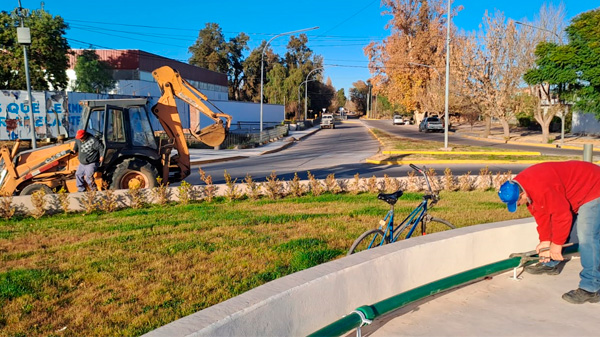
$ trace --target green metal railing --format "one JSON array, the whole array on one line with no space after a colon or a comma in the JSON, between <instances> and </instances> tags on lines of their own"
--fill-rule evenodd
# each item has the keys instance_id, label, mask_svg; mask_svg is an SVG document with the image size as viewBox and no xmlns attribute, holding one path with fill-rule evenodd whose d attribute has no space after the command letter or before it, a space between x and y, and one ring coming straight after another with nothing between
<instances>
[{"instance_id":1,"label":"green metal railing","mask_svg":"<svg viewBox=\"0 0 600 337\"><path fill-rule=\"evenodd\" d=\"M318 336L339 336L355 328L358 328L378 317L400 308L410 303L441 292L472 282L490 275L506 271L520 266L522 261L522 256L510 258L465 271L418 287L402 293L393 296L371 305L367 305L359 307L355 311L309 335L309 337ZM563 255L565 255L577 252L578 245L574 245L563 249ZM533 262L532 259L523 264Z\"/></svg>"}]
</instances>

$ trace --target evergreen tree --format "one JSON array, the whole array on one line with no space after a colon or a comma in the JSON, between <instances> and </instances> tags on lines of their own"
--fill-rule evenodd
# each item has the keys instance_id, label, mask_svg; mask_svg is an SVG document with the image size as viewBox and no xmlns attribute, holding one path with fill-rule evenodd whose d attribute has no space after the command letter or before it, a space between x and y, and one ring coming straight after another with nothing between
<instances>
[{"instance_id":1,"label":"evergreen tree","mask_svg":"<svg viewBox=\"0 0 600 337\"><path fill-rule=\"evenodd\" d=\"M199 31L198 39L196 40L195 44L188 48L192 55L188 62L191 64L203 68L221 73L228 74L228 47L220 27L217 23L206 23L205 28Z\"/></svg>"},{"instance_id":2,"label":"evergreen tree","mask_svg":"<svg viewBox=\"0 0 600 337\"><path fill-rule=\"evenodd\" d=\"M596 9L581 14L575 18L566 30L569 40L569 48L563 49L561 55L558 55L560 62L569 62L576 69L579 76L578 81L582 86L573 90L577 97L574 106L584 112L594 113L599 120L600 118L600 28L600 9ZM564 59L569 56L573 56L572 58Z\"/></svg>"},{"instance_id":3,"label":"evergreen tree","mask_svg":"<svg viewBox=\"0 0 600 337\"><path fill-rule=\"evenodd\" d=\"M33 10L30 14L23 11L25 26L30 28L32 42L28 49L29 72L32 90L47 90L51 88L59 90L65 89L67 85L68 53L70 47L64 35L68 26L60 16L54 17L44 10ZM16 28L22 24L16 10L10 13L5 11L0 12L0 64L0 89L26 90L26 78L25 74L23 48L17 41Z\"/></svg>"},{"instance_id":4,"label":"evergreen tree","mask_svg":"<svg viewBox=\"0 0 600 337\"><path fill-rule=\"evenodd\" d=\"M88 50L83 50L81 54L77 56L76 64L74 69L77 77L74 90L79 92L102 93L106 92L114 87L116 82L112 77L111 68L109 64L99 59L99 57L95 50L90 49Z\"/></svg>"}]
</instances>

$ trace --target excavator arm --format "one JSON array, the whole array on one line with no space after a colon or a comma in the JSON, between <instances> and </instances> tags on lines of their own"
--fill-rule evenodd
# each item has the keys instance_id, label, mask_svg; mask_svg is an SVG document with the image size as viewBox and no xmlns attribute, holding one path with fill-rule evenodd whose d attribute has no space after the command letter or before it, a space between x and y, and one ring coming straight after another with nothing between
<instances>
[{"instance_id":1,"label":"excavator arm","mask_svg":"<svg viewBox=\"0 0 600 337\"><path fill-rule=\"evenodd\" d=\"M162 94L157 104L151 109L159 117L160 110L156 113L154 108L159 108L176 109L174 97L179 98L195 108L213 120L215 123L198 131L192 132L192 135L200 141L210 146L218 146L223 142L230 127L232 117L223 112L213 105L214 108L220 112L214 113L203 101L211 103L206 96L181 77L178 71L168 66L164 66L154 70L153 75L161 90ZM224 125L222 118L226 118L226 125Z\"/></svg>"},{"instance_id":2,"label":"excavator arm","mask_svg":"<svg viewBox=\"0 0 600 337\"><path fill-rule=\"evenodd\" d=\"M232 117L213 106L219 113L214 112L202 101L210 102L206 96L181 77L178 71L168 66L163 66L153 71L153 76L159 85L162 94L157 103L150 109L158 119L168 136L174 140L175 146L178 152L177 164L180 168L184 176L188 175L184 172L189 172L190 168L189 151L184 135L180 117L177 109L175 97L180 99L212 119L215 123L200 130L191 131L190 133L198 140L210 146L219 146L224 140L230 127ZM222 118L226 119L225 125Z\"/></svg>"}]
</instances>

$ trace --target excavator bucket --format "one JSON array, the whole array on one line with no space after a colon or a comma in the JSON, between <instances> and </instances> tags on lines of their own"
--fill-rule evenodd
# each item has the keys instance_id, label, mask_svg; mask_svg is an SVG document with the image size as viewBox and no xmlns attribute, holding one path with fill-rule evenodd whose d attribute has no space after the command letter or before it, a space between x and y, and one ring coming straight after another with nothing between
<instances>
[{"instance_id":1,"label":"excavator bucket","mask_svg":"<svg viewBox=\"0 0 600 337\"><path fill-rule=\"evenodd\" d=\"M222 144L225 139L227 133L225 129L222 124L213 124L198 131L192 133L195 138L204 143L210 146L214 147Z\"/></svg>"}]
</instances>

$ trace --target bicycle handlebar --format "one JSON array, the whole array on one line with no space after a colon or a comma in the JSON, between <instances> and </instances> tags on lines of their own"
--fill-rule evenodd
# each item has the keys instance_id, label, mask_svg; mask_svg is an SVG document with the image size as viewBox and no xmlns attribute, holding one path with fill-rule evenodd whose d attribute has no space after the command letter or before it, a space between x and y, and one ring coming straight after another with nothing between
<instances>
[{"instance_id":1,"label":"bicycle handlebar","mask_svg":"<svg viewBox=\"0 0 600 337\"><path fill-rule=\"evenodd\" d=\"M409 164L410 167L414 169L414 170L419 172L422 173L422 170L418 167L415 165L411 163L412 164Z\"/></svg>"},{"instance_id":2,"label":"bicycle handlebar","mask_svg":"<svg viewBox=\"0 0 600 337\"><path fill-rule=\"evenodd\" d=\"M435 195L431 187L428 177L424 166L422 169L412 163L408 165L416 171L422 174L425 180L428 187L429 191L431 195Z\"/></svg>"}]
</instances>

